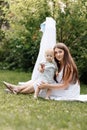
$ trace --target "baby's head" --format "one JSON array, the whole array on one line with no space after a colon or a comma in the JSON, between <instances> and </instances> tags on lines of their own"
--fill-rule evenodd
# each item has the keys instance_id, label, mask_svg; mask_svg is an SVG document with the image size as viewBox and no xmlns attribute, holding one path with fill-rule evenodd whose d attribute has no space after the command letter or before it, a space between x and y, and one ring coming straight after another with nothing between
<instances>
[{"instance_id":1,"label":"baby's head","mask_svg":"<svg viewBox=\"0 0 87 130\"><path fill-rule=\"evenodd\" d=\"M48 49L45 51L45 55L46 61L51 62L53 61L54 57L54 53L53 49Z\"/></svg>"}]
</instances>

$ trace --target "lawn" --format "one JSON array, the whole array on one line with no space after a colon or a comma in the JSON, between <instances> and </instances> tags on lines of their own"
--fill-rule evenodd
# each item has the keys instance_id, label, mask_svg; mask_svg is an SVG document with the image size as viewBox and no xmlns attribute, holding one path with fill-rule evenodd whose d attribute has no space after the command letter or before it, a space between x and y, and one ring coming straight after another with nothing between
<instances>
[{"instance_id":1,"label":"lawn","mask_svg":"<svg viewBox=\"0 0 87 130\"><path fill-rule=\"evenodd\" d=\"M22 72L6 71L0 71L0 79L1 83L0 88L0 130L87 130L87 103L66 101L48 101L44 99L39 98L38 100L34 100L33 98L33 94L26 94L28 95L18 94L19 95L8 94L4 91L5 87L2 83L3 80L6 80L5 81L17 84L20 81L26 81L30 79L31 74L29 73ZM87 86L85 85L81 85L81 93L87 93Z\"/></svg>"}]
</instances>

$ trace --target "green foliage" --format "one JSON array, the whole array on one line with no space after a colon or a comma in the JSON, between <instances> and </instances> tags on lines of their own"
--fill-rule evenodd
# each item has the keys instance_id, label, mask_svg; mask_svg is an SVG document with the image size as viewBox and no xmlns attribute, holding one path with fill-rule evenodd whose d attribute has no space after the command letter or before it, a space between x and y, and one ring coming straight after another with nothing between
<instances>
[{"instance_id":1,"label":"green foliage","mask_svg":"<svg viewBox=\"0 0 87 130\"><path fill-rule=\"evenodd\" d=\"M14 69L16 68L21 69L27 71L32 69L34 65L38 54L40 42L41 37L40 28L40 19L43 20L40 18L39 20L40 15L42 15L42 11L38 16L39 5L38 7L37 2L35 6L37 6L37 10L33 7L32 8L32 3L30 7L29 6L30 3L28 2L26 7L26 3L22 3L24 4L22 6L20 2L18 3L13 2L18 6L15 6L14 9L16 8L17 10L17 15L13 12L12 11L9 15L9 19L11 17L11 23L10 25L11 27L7 33L6 38L6 43L3 44L1 49L2 49L1 53L3 52L3 48L5 53L5 51L7 52L8 50L8 54L4 60L4 63L10 63L8 64L4 64L4 65L0 67L3 67L5 69ZM35 13L36 10L37 12L37 16L33 13ZM20 17L20 9L22 14ZM18 19L15 19L14 18L17 16ZM13 20L14 19L15 23L14 24ZM13 13L13 18L11 16L12 16ZM29 12L29 14L26 13ZM44 17L46 17L45 15ZM10 49L7 49L8 48Z\"/></svg>"},{"instance_id":2,"label":"green foliage","mask_svg":"<svg viewBox=\"0 0 87 130\"><path fill-rule=\"evenodd\" d=\"M8 19L6 17L7 11L8 13L9 6L8 2L4 1L5 0L0 0L0 43L2 43L2 41L5 37L5 34L4 29L10 28L9 27Z\"/></svg>"},{"instance_id":3,"label":"green foliage","mask_svg":"<svg viewBox=\"0 0 87 130\"><path fill-rule=\"evenodd\" d=\"M87 8L87 4L86 0L80 0L82 1L76 0L77 1L68 0L64 0L62 1L66 4L65 13L61 12L60 5L59 7L58 1L54 0L52 0L53 4L51 5L49 4L50 0L39 0L41 1L35 0L19 0L11 1L13 0L8 0L8 4L9 10L4 9L5 15L5 19L10 23L10 27L9 30L0 30L0 37L2 40L0 47L0 69L10 69L10 70L14 69L18 69L28 71L32 70L36 60L38 54L40 42L42 35L40 31L40 24L45 21L46 17L52 17L56 20L57 36L57 42L64 42L69 47L73 57L75 59L79 72L80 79L85 83L87 83L86 79L87 75L87 47L87 14L86 12Z\"/></svg>"},{"instance_id":4,"label":"green foliage","mask_svg":"<svg viewBox=\"0 0 87 130\"><path fill-rule=\"evenodd\" d=\"M87 17L86 9L87 7L86 2L85 0L83 1L72 2L67 3L67 6L65 10L66 12L66 14L64 14L60 12L59 17L58 15L56 22L57 20L57 39L60 43L60 41L65 43L69 47L73 57L75 60L78 67L80 79L85 83L87 83L86 79L87 73L86 69L87 67L87 21L86 17Z\"/></svg>"}]
</instances>

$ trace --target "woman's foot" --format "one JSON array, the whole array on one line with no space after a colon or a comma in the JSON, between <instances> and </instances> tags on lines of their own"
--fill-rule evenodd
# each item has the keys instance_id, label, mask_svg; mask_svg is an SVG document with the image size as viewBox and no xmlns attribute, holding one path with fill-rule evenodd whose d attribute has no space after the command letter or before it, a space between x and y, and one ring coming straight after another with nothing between
<instances>
[{"instance_id":1,"label":"woman's foot","mask_svg":"<svg viewBox=\"0 0 87 130\"><path fill-rule=\"evenodd\" d=\"M4 81L3 80L4 85L8 88L6 89L9 89L12 93L17 94L17 90L16 92L17 89L11 84Z\"/></svg>"}]
</instances>

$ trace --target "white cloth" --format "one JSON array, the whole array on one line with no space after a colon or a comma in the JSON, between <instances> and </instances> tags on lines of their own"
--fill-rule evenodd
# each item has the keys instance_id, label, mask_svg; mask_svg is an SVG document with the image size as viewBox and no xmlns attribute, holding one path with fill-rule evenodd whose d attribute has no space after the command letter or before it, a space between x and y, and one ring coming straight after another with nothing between
<instances>
[{"instance_id":1,"label":"white cloth","mask_svg":"<svg viewBox=\"0 0 87 130\"><path fill-rule=\"evenodd\" d=\"M44 62L45 58L44 56L45 54L45 50L50 49L48 48L53 48L56 43L56 26L55 28L56 23L54 19L50 17L47 17L45 23L44 21L41 25L42 29L41 30L43 31L43 35L41 40L39 53L37 59L36 63L34 67L32 75L32 79L33 81L37 80L39 72L38 71L38 67L39 63L43 60Z\"/></svg>"},{"instance_id":2,"label":"white cloth","mask_svg":"<svg viewBox=\"0 0 87 130\"><path fill-rule=\"evenodd\" d=\"M50 17L47 17L45 22L41 24L42 29L41 30L43 33L42 40L41 38L40 48L37 60L35 66L33 70L32 77L31 81L25 82L27 83L21 83L23 84L27 84L31 82L36 81L38 78L38 70L37 68L39 64L43 59L44 61L44 54L45 50L49 48L53 48L56 43L56 29L55 27L56 23L54 19ZM87 102L87 93L85 96L84 94L80 95L80 87L78 83L78 82L75 84L71 84L67 87L69 88L65 90L53 90L50 97L52 100L56 100L61 101L59 100L74 101L78 101ZM61 80L63 72L64 71L61 71L58 76L57 80L61 83L62 82ZM46 93L46 90L42 90L40 93L41 98L42 97L45 97Z\"/></svg>"}]
</instances>

